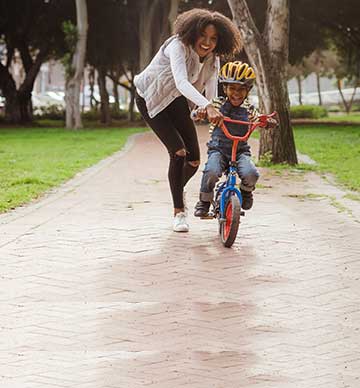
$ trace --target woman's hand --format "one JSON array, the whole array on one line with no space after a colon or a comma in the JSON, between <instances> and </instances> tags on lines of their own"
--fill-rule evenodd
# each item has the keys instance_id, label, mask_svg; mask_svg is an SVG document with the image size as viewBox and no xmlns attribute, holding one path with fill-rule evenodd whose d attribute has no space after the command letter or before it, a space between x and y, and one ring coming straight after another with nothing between
<instances>
[{"instance_id":1,"label":"woman's hand","mask_svg":"<svg viewBox=\"0 0 360 388\"><path fill-rule=\"evenodd\" d=\"M196 114L195 119L197 121L205 120L207 115L206 109L204 108L199 108L195 110Z\"/></svg>"},{"instance_id":2,"label":"woman's hand","mask_svg":"<svg viewBox=\"0 0 360 388\"><path fill-rule=\"evenodd\" d=\"M224 116L211 104L210 104L205 107L206 111L209 122L217 126L221 125L223 122Z\"/></svg>"}]
</instances>

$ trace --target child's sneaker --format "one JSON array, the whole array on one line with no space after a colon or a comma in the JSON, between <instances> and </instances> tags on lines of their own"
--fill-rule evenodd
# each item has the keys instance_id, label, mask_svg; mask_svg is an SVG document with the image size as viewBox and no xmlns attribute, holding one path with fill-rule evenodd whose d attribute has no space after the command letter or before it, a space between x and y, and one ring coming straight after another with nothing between
<instances>
[{"instance_id":1,"label":"child's sneaker","mask_svg":"<svg viewBox=\"0 0 360 388\"><path fill-rule=\"evenodd\" d=\"M253 195L251 191L249 191L241 190L242 199L243 199L242 205L242 209L247 210L251 209L251 208L253 205Z\"/></svg>"},{"instance_id":2,"label":"child's sneaker","mask_svg":"<svg viewBox=\"0 0 360 388\"><path fill-rule=\"evenodd\" d=\"M175 215L173 223L173 231L178 232L188 232L189 230L189 226L187 222L186 215L184 212L180 212Z\"/></svg>"},{"instance_id":3,"label":"child's sneaker","mask_svg":"<svg viewBox=\"0 0 360 388\"><path fill-rule=\"evenodd\" d=\"M194 216L199 217L206 217L208 214L210 206L210 202L199 200L195 206L195 209Z\"/></svg>"}]
</instances>

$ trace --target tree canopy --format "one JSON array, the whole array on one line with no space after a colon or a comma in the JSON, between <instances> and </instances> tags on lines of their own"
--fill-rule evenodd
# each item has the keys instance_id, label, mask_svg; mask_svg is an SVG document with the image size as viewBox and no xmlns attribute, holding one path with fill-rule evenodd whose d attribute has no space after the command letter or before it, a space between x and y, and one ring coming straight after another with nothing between
<instances>
[{"instance_id":1,"label":"tree canopy","mask_svg":"<svg viewBox=\"0 0 360 388\"><path fill-rule=\"evenodd\" d=\"M89 23L86 62L118 82L120 75L126 74L130 81L122 85L131 89L131 76L147 64L165 38L171 33L171 26L177 11L182 12L195 7L204 7L221 12L231 18L231 12L227 0L101 0L87 0ZM75 24L75 0L10 0L0 0L0 44L2 48L0 54L0 90L6 99L6 113L14 121L28 121L31 117L31 92L41 64L49 58L61 58L67 50L63 28L63 22L69 20ZM340 4L334 0L297 0L290 3L289 63L298 64L316 50L331 48L337 52L342 61L342 68L348 79L357 82L360 70L360 33L359 29L360 11L357 0L347 0ZM258 30L262 34L265 28L268 0L247 0L247 4ZM10 68L15 58L21 61L24 70L25 78L20 86L16 87Z\"/></svg>"}]
</instances>

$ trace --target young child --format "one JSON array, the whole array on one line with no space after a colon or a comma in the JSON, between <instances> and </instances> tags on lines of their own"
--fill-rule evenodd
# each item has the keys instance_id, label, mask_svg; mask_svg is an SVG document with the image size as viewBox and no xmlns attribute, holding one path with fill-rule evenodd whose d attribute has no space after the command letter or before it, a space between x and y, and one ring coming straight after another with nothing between
<instances>
[{"instance_id":1,"label":"young child","mask_svg":"<svg viewBox=\"0 0 360 388\"><path fill-rule=\"evenodd\" d=\"M258 114L252 105L250 105L246 99L250 91L254 84L256 76L254 70L246 63L238 61L226 63L221 69L219 73L219 82L223 84L223 88L226 98L217 98L212 105L217 105L220 111L223 115L236 120L249 121L255 120ZM200 197L195 207L195 211L194 216L201 217L207 216L212 199L215 185L226 169L231 159L231 153L233 141L227 138L220 127L215 127L212 132L210 141L207 143L208 149L208 159L204 169L201 184ZM251 159L250 147L247 142L239 142L237 150L237 171L241 181L240 188L243 200L242 207L245 211L249 209L253 206L253 192L257 181L259 177L259 173ZM243 126L231 123L226 123L230 133L236 136L242 136L248 131L248 126L244 125ZM197 119L205 118L206 114L203 109L198 109ZM277 124L276 120L269 119L268 124L273 125Z\"/></svg>"}]
</instances>

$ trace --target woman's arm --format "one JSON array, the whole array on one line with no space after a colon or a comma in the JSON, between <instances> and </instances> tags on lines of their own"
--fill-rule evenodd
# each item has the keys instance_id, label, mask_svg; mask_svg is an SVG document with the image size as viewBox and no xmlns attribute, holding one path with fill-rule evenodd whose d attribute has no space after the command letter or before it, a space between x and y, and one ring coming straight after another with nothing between
<instances>
[{"instance_id":1,"label":"woman's arm","mask_svg":"<svg viewBox=\"0 0 360 388\"><path fill-rule=\"evenodd\" d=\"M168 51L170 60L170 64L176 87L180 92L184 96L195 104L201 108L205 108L206 106L210 104L210 101L206 98L190 83L188 79L188 75L186 65L186 54L185 49L182 43L178 41L173 41L168 47Z\"/></svg>"},{"instance_id":2,"label":"woman's arm","mask_svg":"<svg viewBox=\"0 0 360 388\"><path fill-rule=\"evenodd\" d=\"M217 57L215 61L215 70L211 77L208 79L205 85L205 95L207 99L211 101L218 96L218 85L217 76L219 72L220 65L220 61L218 57Z\"/></svg>"},{"instance_id":3,"label":"woman's arm","mask_svg":"<svg viewBox=\"0 0 360 388\"><path fill-rule=\"evenodd\" d=\"M207 115L210 122L214 124L220 124L223 120L223 115L214 108L209 100L202 95L189 81L186 65L186 55L184 46L180 42L174 41L169 46L169 53L171 69L175 82L175 84L180 93L200 108L206 108ZM214 69L214 77L217 77L216 69ZM212 93L214 92L212 88Z\"/></svg>"}]
</instances>

